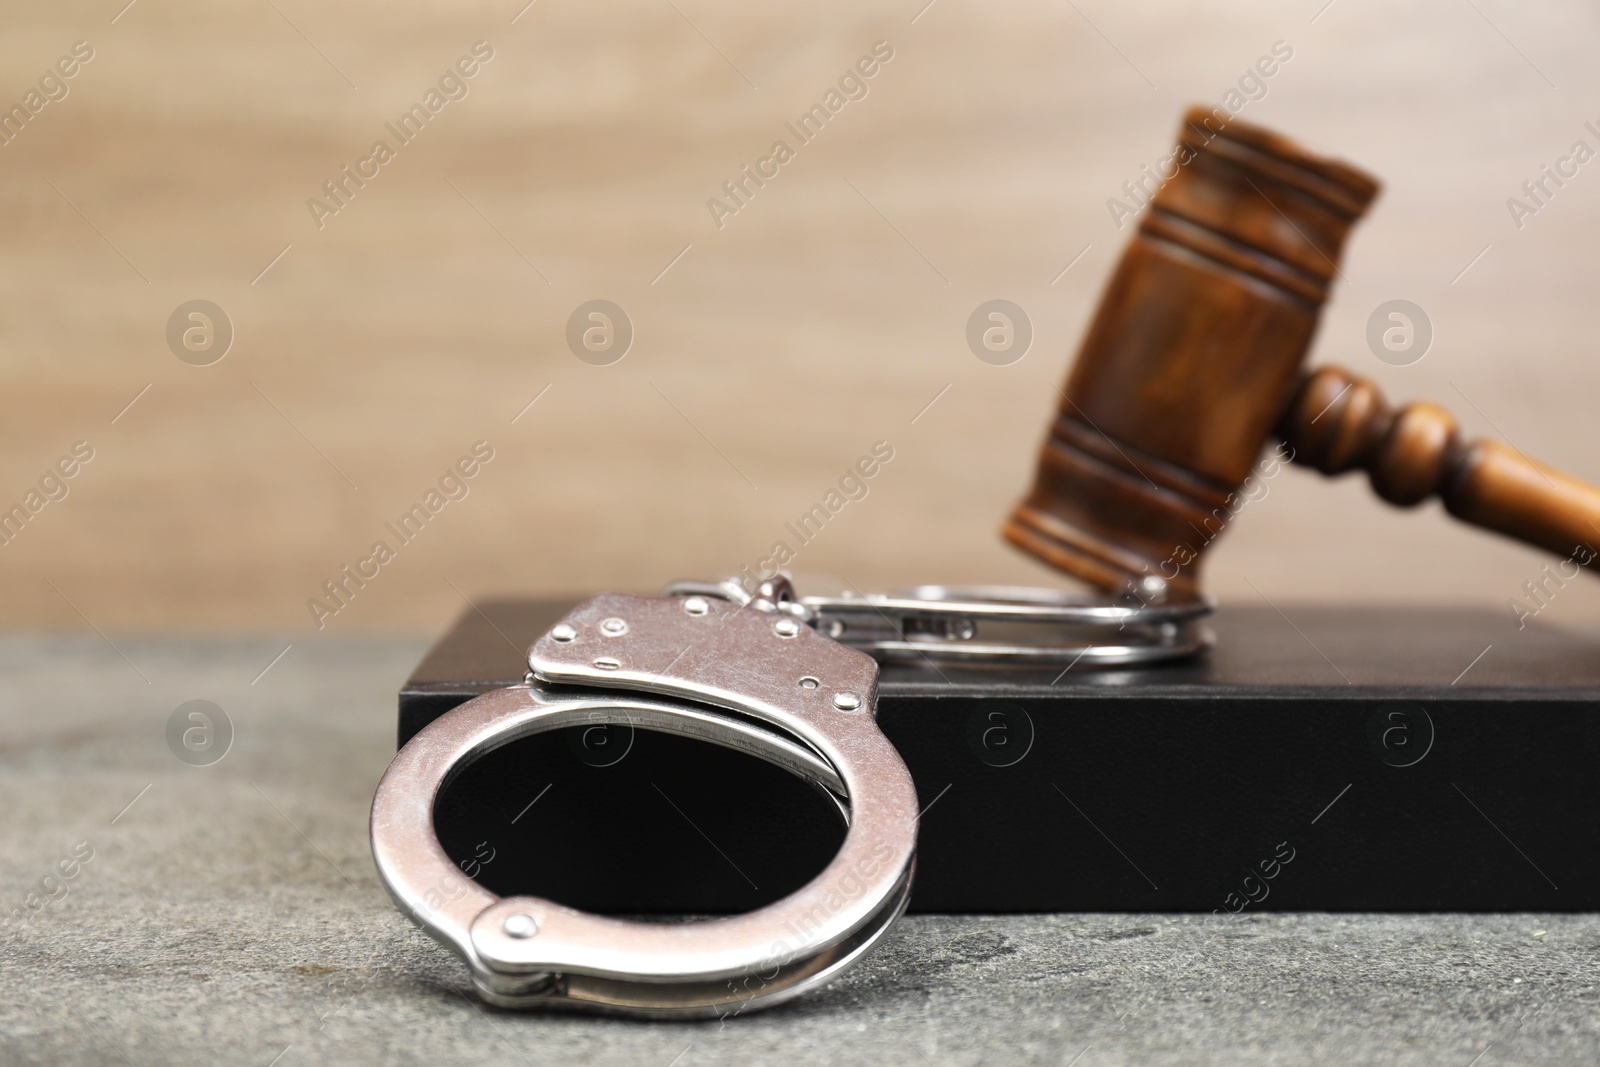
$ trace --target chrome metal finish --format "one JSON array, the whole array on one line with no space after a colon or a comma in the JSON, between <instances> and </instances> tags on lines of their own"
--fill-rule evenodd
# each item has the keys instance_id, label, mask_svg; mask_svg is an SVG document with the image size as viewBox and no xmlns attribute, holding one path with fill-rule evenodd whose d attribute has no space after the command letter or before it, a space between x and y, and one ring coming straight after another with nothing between
<instances>
[{"instance_id":1,"label":"chrome metal finish","mask_svg":"<svg viewBox=\"0 0 1600 1067\"><path fill-rule=\"evenodd\" d=\"M525 913L514 913L505 918L502 924L502 930L509 936L520 939L534 936L538 931L538 923L532 916Z\"/></svg>"},{"instance_id":2,"label":"chrome metal finish","mask_svg":"<svg viewBox=\"0 0 1600 1067\"><path fill-rule=\"evenodd\" d=\"M505 1007L551 1006L661 1017L723 1016L782 1002L826 982L876 946L906 907L914 865L918 804L909 772L875 723L879 661L928 657L977 662L1144 663L1190 655L1210 646L1207 601L1150 600L1074 598L1050 590L928 586L890 595L800 597L780 574L747 591L737 580L675 583L662 599L604 594L579 605L530 648L527 684L485 694L440 717L403 747L379 784L370 831L379 874L402 911L464 959L483 998ZM462 767L495 748L537 731L616 722L688 736L747 752L808 779L834 801L849 828L839 854L808 886L756 912L704 922L663 924L617 921L531 897L498 898L460 872L438 843L431 814L438 795Z\"/></svg>"},{"instance_id":3,"label":"chrome metal finish","mask_svg":"<svg viewBox=\"0 0 1600 1067\"><path fill-rule=\"evenodd\" d=\"M768 583L738 604L722 586L704 597L703 613L681 600L601 594L576 608L530 649L533 684L486 693L437 719L402 748L377 788L370 826L379 875L402 910L466 961L479 994L496 1005L565 1007L662 1017L717 1017L780 1003L830 980L877 944L905 909L914 865L918 804L910 773L869 714L839 714L846 705L874 711L878 668L871 658L801 625L787 636L775 625L795 617L793 593L785 581ZM745 751L809 779L834 798L849 826L839 854L812 882L786 898L748 914L701 922L664 924L614 920L531 897L498 898L464 875L440 848L431 818L437 796L461 768L490 750L532 733L574 725L614 722L678 733Z\"/></svg>"},{"instance_id":4,"label":"chrome metal finish","mask_svg":"<svg viewBox=\"0 0 1600 1067\"><path fill-rule=\"evenodd\" d=\"M1076 597L1049 589L990 586L954 587L929 585L889 594L793 597L779 604L780 609L840 643L863 651L882 661L949 660L967 662L1005 662L1076 663L1083 667L1143 664L1187 657L1209 649L1215 640L1204 619L1214 608L1207 599L1175 600L1134 597ZM761 603L769 581L750 594L731 578L721 583L679 582L666 588L666 596L722 597L737 603Z\"/></svg>"}]
</instances>

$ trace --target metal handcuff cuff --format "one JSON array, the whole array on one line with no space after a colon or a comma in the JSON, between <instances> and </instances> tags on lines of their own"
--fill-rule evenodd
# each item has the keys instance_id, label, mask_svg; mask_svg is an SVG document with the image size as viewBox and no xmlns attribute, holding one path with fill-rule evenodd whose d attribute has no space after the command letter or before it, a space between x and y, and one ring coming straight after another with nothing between
<instances>
[{"instance_id":1,"label":"metal handcuff cuff","mask_svg":"<svg viewBox=\"0 0 1600 1067\"><path fill-rule=\"evenodd\" d=\"M915 864L918 804L913 778L875 721L879 660L927 656L945 660L1141 663L1187 655L1211 643L1200 621L1210 604L1071 599L1043 590L921 588L903 596L798 597L782 574L749 593L736 581L674 584L659 598L602 593L579 605L531 646L526 683L481 695L444 714L404 745L380 781L371 812L371 839L378 872L400 909L464 960L480 996L499 1007L559 1007L655 1017L718 1017L781 1003L825 983L858 961L883 939L906 908ZM839 855L807 885L779 901L742 915L682 923L635 922L589 914L532 896L499 897L468 877L440 847L433 821L435 801L465 766L494 749L540 731L611 722L687 736L753 754L808 780L836 804L848 827Z\"/></svg>"}]
</instances>

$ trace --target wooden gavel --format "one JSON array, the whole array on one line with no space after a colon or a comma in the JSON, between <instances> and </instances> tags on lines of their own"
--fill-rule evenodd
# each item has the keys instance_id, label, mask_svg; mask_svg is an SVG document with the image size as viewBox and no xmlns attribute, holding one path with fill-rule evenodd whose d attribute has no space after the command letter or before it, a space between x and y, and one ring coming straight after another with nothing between
<instances>
[{"instance_id":1,"label":"wooden gavel","mask_svg":"<svg viewBox=\"0 0 1600 1067\"><path fill-rule=\"evenodd\" d=\"M1379 191L1377 180L1346 164L1316 156L1275 134L1197 107L1186 114L1177 148L1135 234L1113 275L1066 384L1060 409L1043 446L1033 487L1002 528L1006 539L1052 565L1100 588L1152 597L1197 595L1199 564L1209 545L1250 497L1242 494L1274 432L1286 444L1281 455L1331 475L1364 468L1381 498L1404 507L1437 494L1455 517L1567 556L1600 544L1600 491L1491 441L1463 442L1449 413L1426 402L1390 410L1373 383L1333 367L1304 374L1301 367L1350 230Z\"/></svg>"}]
</instances>

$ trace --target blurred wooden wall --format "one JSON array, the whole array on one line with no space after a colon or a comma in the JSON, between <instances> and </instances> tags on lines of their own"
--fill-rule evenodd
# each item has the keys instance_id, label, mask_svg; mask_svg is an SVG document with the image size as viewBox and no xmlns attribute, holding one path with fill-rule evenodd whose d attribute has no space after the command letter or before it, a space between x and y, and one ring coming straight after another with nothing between
<instances>
[{"instance_id":1,"label":"blurred wooden wall","mask_svg":"<svg viewBox=\"0 0 1600 1067\"><path fill-rule=\"evenodd\" d=\"M707 0L356 3L70 0L0 6L0 101L20 102L79 40L94 53L0 152L5 238L0 248L0 507L18 503L79 440L95 454L0 552L6 627L315 631L307 601L385 538L395 553L325 627L433 629L481 594L654 586L753 564L879 440L894 456L796 559L794 567L866 588L925 581L1053 581L997 540L996 524L1026 484L1056 389L1123 241L1105 202L1169 148L1183 106L1222 97L1278 41L1294 51L1242 113L1382 175L1387 190L1354 241L1315 353L1377 378L1392 396L1436 398L1466 424L1576 474L1600 479L1593 316L1600 163L1588 164L1518 229L1505 202L1600 120L1599 18L1588 5L1352 0L1215 4L1156 2L713 3ZM1454 526L1433 506L1402 514L1377 503L1363 484L1286 470L1211 555L1210 585L1224 598L1466 601L1502 609L1544 562L1536 553ZM493 57L320 228L307 205L480 40ZM1394 297L1423 305L1437 333L1427 357L1405 368L1379 363L1363 340L1369 312ZM1036 331L1027 357L1004 368L979 362L964 340L968 314L992 297L1021 304ZM620 363L593 367L567 349L568 316L592 298L624 307L636 336ZM194 298L222 306L236 333L225 359L194 367L168 350L168 316ZM784 130L882 40L893 54L808 145ZM408 545L384 532L482 440L494 454ZM782 138L796 154L720 228L706 201ZM1578 625L1600 617L1600 583L1566 588L1542 617Z\"/></svg>"}]
</instances>

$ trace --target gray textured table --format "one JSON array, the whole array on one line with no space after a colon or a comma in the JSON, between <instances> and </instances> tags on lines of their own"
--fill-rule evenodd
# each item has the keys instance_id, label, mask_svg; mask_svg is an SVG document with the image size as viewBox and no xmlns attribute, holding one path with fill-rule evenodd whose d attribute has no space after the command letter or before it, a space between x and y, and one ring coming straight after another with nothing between
<instances>
[{"instance_id":1,"label":"gray textured table","mask_svg":"<svg viewBox=\"0 0 1600 1067\"><path fill-rule=\"evenodd\" d=\"M275 663L287 640L149 641L13 637L0 640L0 916L29 911L29 893L81 841L94 856L0 948L0 1063L211 1064L393 1063L622 1064L892 1063L1187 1064L1592 1064L1600 1060L1599 920L1591 916L1377 916L1259 915L1227 927L1198 916L1116 915L910 918L870 961L829 989L796 1005L721 1023L661 1024L495 1012L470 999L462 966L395 912L376 878L365 840L370 792L392 752L394 691L423 648L419 641L300 639ZM212 767L185 766L169 750L165 732L171 711L189 699L210 699L226 711L236 733L230 752Z\"/></svg>"}]
</instances>

